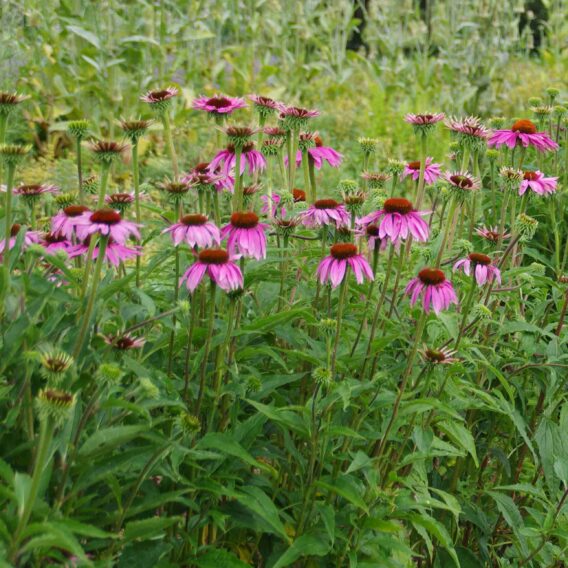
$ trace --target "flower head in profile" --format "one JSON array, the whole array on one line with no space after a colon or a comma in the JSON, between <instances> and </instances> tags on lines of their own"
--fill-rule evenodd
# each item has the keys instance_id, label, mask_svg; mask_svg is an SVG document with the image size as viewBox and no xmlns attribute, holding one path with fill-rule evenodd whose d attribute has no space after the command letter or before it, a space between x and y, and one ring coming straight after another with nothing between
<instances>
[{"instance_id":1,"label":"flower head in profile","mask_svg":"<svg viewBox=\"0 0 568 568\"><path fill-rule=\"evenodd\" d=\"M480 227L475 230L477 234L487 241L492 244L496 244L501 241L508 239L511 235L508 233L501 233L498 227Z\"/></svg>"},{"instance_id":2,"label":"flower head in profile","mask_svg":"<svg viewBox=\"0 0 568 568\"><path fill-rule=\"evenodd\" d=\"M463 201L475 192L481 188L481 180L478 178L473 176L468 172L446 172L443 177L448 184L450 189L459 201Z\"/></svg>"},{"instance_id":3,"label":"flower head in profile","mask_svg":"<svg viewBox=\"0 0 568 568\"><path fill-rule=\"evenodd\" d=\"M471 253L465 258L459 260L454 264L453 271L459 270L461 269L469 277L472 273L472 269L476 281L479 286L483 286L487 282L491 282L495 279L499 283L501 283L501 276L499 268L494 265L490 257L484 254L474 252Z\"/></svg>"},{"instance_id":4,"label":"flower head in profile","mask_svg":"<svg viewBox=\"0 0 568 568\"><path fill-rule=\"evenodd\" d=\"M41 238L38 232L34 231L30 231L26 230L24 234L22 245L22 250L24 250L31 245L39 243ZM8 245L8 250L12 250L16 244L17 238L22 228L21 225L16 223L12 225L10 233L10 237ZM0 242L0 255L3 253L6 247L6 240L2 239Z\"/></svg>"},{"instance_id":5,"label":"flower head in profile","mask_svg":"<svg viewBox=\"0 0 568 568\"><path fill-rule=\"evenodd\" d=\"M437 163L433 163L433 157L427 157L425 164L424 179L426 183L430 185L435 183L435 182L441 174L441 165ZM401 181L410 175L414 181L418 181L419 177L421 164L419 160L407 163L400 177Z\"/></svg>"},{"instance_id":6,"label":"flower head in profile","mask_svg":"<svg viewBox=\"0 0 568 568\"><path fill-rule=\"evenodd\" d=\"M307 109L299 107L289 106L283 104L279 104L279 123L284 130L300 130L305 129L310 119L319 116L319 111L314 109Z\"/></svg>"},{"instance_id":7,"label":"flower head in profile","mask_svg":"<svg viewBox=\"0 0 568 568\"><path fill-rule=\"evenodd\" d=\"M113 209L117 210L122 214L136 201L135 192L118 192L112 194L106 195L104 201L108 205ZM139 195L142 196L142 191Z\"/></svg>"},{"instance_id":8,"label":"flower head in profile","mask_svg":"<svg viewBox=\"0 0 568 568\"><path fill-rule=\"evenodd\" d=\"M197 110L201 110L206 112L213 117L223 117L232 114L235 110L243 108L247 106L245 101L241 98L234 97L230 97L218 94L211 97L201 96L194 100L192 104L193 108Z\"/></svg>"},{"instance_id":9,"label":"flower head in profile","mask_svg":"<svg viewBox=\"0 0 568 568\"><path fill-rule=\"evenodd\" d=\"M425 135L429 134L436 124L444 119L445 117L444 113L416 114L409 113L404 117L405 122L411 124L416 134L420 134Z\"/></svg>"},{"instance_id":10,"label":"flower head in profile","mask_svg":"<svg viewBox=\"0 0 568 568\"><path fill-rule=\"evenodd\" d=\"M265 157L272 156L278 156L280 153L285 141L283 138L277 137L272 137L267 139L263 140L261 148L261 152Z\"/></svg>"},{"instance_id":11,"label":"flower head in profile","mask_svg":"<svg viewBox=\"0 0 568 568\"><path fill-rule=\"evenodd\" d=\"M403 198L390 198L385 201L382 209L368 215L359 220L358 224L364 227L370 224L379 224L379 238L382 239L388 238L393 244L401 240L405 240L411 235L415 240L424 242L428 240L429 232L429 227L422 217L429 213L426 211L416 211L411 202Z\"/></svg>"},{"instance_id":12,"label":"flower head in profile","mask_svg":"<svg viewBox=\"0 0 568 568\"><path fill-rule=\"evenodd\" d=\"M498 147L505 145L512 149L517 145L521 145L525 148L531 146L542 152L552 150L556 150L560 147L546 133L537 131L536 125L531 121L527 119L520 119L513 124L510 129L496 130L488 141L490 147Z\"/></svg>"},{"instance_id":13,"label":"flower head in profile","mask_svg":"<svg viewBox=\"0 0 568 568\"><path fill-rule=\"evenodd\" d=\"M43 194L56 194L60 191L55 185L43 184L22 184L13 190L14 195L18 195L30 204L35 203Z\"/></svg>"},{"instance_id":14,"label":"flower head in profile","mask_svg":"<svg viewBox=\"0 0 568 568\"><path fill-rule=\"evenodd\" d=\"M264 120L270 116L276 113L279 108L279 103L271 98L252 94L248 98L252 101L254 110L258 113L259 117Z\"/></svg>"},{"instance_id":15,"label":"flower head in profile","mask_svg":"<svg viewBox=\"0 0 568 568\"><path fill-rule=\"evenodd\" d=\"M51 220L51 231L54 233L59 233L64 235L67 239L71 240L74 234L76 225L79 218L85 213L90 210L85 206L79 205L71 205L66 207L57 213Z\"/></svg>"},{"instance_id":16,"label":"flower head in profile","mask_svg":"<svg viewBox=\"0 0 568 568\"><path fill-rule=\"evenodd\" d=\"M369 189L373 190L376 189L383 189L385 186L387 181L389 181L392 177L389 173L383 172L370 172L366 171L361 174L361 178L367 182Z\"/></svg>"},{"instance_id":17,"label":"flower head in profile","mask_svg":"<svg viewBox=\"0 0 568 568\"><path fill-rule=\"evenodd\" d=\"M540 171L536 170L537 171L524 171L522 180L519 187L519 195L523 195L529 189L533 192L539 195L549 195L555 192L557 188L557 183L558 177L546 177Z\"/></svg>"},{"instance_id":18,"label":"flower head in profile","mask_svg":"<svg viewBox=\"0 0 568 568\"><path fill-rule=\"evenodd\" d=\"M332 199L321 199L316 201L305 211L301 213L302 221L305 226L310 228L331 225L338 227L349 224L350 220L349 215L345 208L345 206Z\"/></svg>"},{"instance_id":19,"label":"flower head in profile","mask_svg":"<svg viewBox=\"0 0 568 568\"><path fill-rule=\"evenodd\" d=\"M239 267L233 261L235 257L231 257L227 251L222 249L205 249L199 253L197 261L188 268L180 280L180 286L185 280L187 289L192 293L197 288L205 275L207 274L212 281L222 289L227 292L239 289L243 287L243 276Z\"/></svg>"},{"instance_id":20,"label":"flower head in profile","mask_svg":"<svg viewBox=\"0 0 568 568\"><path fill-rule=\"evenodd\" d=\"M241 176L247 168L251 175L258 171L262 171L266 166L266 160L262 154L255 149L255 143L252 141L248 141L241 147L240 172ZM231 171L236 165L235 145L229 144L226 149L219 152L210 163L210 167L214 172L219 166L225 175L229 175Z\"/></svg>"},{"instance_id":21,"label":"flower head in profile","mask_svg":"<svg viewBox=\"0 0 568 568\"><path fill-rule=\"evenodd\" d=\"M153 90L149 91L144 95L140 97L140 100L149 104L152 109L160 113L168 109L171 104L173 98L179 94L179 90L175 86L171 86L164 89L158 90Z\"/></svg>"},{"instance_id":22,"label":"flower head in profile","mask_svg":"<svg viewBox=\"0 0 568 568\"><path fill-rule=\"evenodd\" d=\"M60 350L44 350L40 357L41 370L40 371L43 377L52 384L60 384L63 380L67 372L73 364L74 360L70 355Z\"/></svg>"},{"instance_id":23,"label":"flower head in profile","mask_svg":"<svg viewBox=\"0 0 568 568\"><path fill-rule=\"evenodd\" d=\"M253 258L260 260L266 257L266 247L267 241L265 232L269 225L259 222L258 216L252 212L234 212L231 216L230 223L221 229L221 239L227 238L227 249L231 255L238 252L243 256Z\"/></svg>"},{"instance_id":24,"label":"flower head in profile","mask_svg":"<svg viewBox=\"0 0 568 568\"><path fill-rule=\"evenodd\" d=\"M198 214L189 214L182 217L178 223L173 224L165 229L162 233L170 233L175 247L183 242L187 243L190 247L209 248L220 245L221 238L219 228L204 215Z\"/></svg>"},{"instance_id":25,"label":"flower head in profile","mask_svg":"<svg viewBox=\"0 0 568 568\"><path fill-rule=\"evenodd\" d=\"M15 110L15 108L25 100L29 98L28 96L17 94L19 93L12 93L4 91L0 91L0 115L8 116L10 114Z\"/></svg>"},{"instance_id":26,"label":"flower head in profile","mask_svg":"<svg viewBox=\"0 0 568 568\"><path fill-rule=\"evenodd\" d=\"M27 156L31 148L31 147L27 145L13 144L0 144L0 161L9 167L14 167L21 163L23 159Z\"/></svg>"},{"instance_id":27,"label":"flower head in profile","mask_svg":"<svg viewBox=\"0 0 568 568\"><path fill-rule=\"evenodd\" d=\"M137 144L139 140L145 133L152 123L152 120L136 119L127 120L123 118L120 122L120 126L126 137L128 137L132 144Z\"/></svg>"},{"instance_id":28,"label":"flower head in profile","mask_svg":"<svg viewBox=\"0 0 568 568\"><path fill-rule=\"evenodd\" d=\"M461 359L454 357L456 351L444 347L439 349L432 349L425 346L419 351L425 362L431 365L436 365L443 364L447 365L455 363Z\"/></svg>"},{"instance_id":29,"label":"flower head in profile","mask_svg":"<svg viewBox=\"0 0 568 568\"><path fill-rule=\"evenodd\" d=\"M380 232L379 225L375 224L369 224L356 230L355 233L357 236L367 238L368 247L370 251L377 250L383 250L387 247L388 239L383 239L379 236Z\"/></svg>"},{"instance_id":30,"label":"flower head in profile","mask_svg":"<svg viewBox=\"0 0 568 568\"><path fill-rule=\"evenodd\" d=\"M163 182L159 183L158 186L161 190L165 191L167 195L169 200L173 203L178 204L188 193L192 187L190 181L187 176L182 179L178 181L169 180L167 179Z\"/></svg>"},{"instance_id":31,"label":"flower head in profile","mask_svg":"<svg viewBox=\"0 0 568 568\"><path fill-rule=\"evenodd\" d=\"M273 220L274 227L279 236L285 237L289 237L300 223L300 219L298 217L294 217L286 219L282 217L278 217Z\"/></svg>"},{"instance_id":32,"label":"flower head in profile","mask_svg":"<svg viewBox=\"0 0 568 568\"><path fill-rule=\"evenodd\" d=\"M405 290L405 294L410 296L410 302L412 307L421 298L424 311L428 314L432 308L436 314L449 308L451 304L458 305L458 300L452 285L445 277L443 271L435 268L424 268L419 272L418 276L412 279L407 286Z\"/></svg>"},{"instance_id":33,"label":"flower head in profile","mask_svg":"<svg viewBox=\"0 0 568 568\"><path fill-rule=\"evenodd\" d=\"M330 255L324 258L320 263L317 270L317 275L321 284L331 283L332 288L336 288L342 282L346 275L348 266L351 268L356 278L357 283L362 284L364 279L373 280L374 276L371 267L368 262L358 251L356 245L349 243L331 245L330 251Z\"/></svg>"},{"instance_id":34,"label":"flower head in profile","mask_svg":"<svg viewBox=\"0 0 568 568\"><path fill-rule=\"evenodd\" d=\"M69 392L52 388L47 388L40 391L36 397L35 404L41 421L52 420L58 427L68 418L75 403L75 395Z\"/></svg>"},{"instance_id":35,"label":"flower head in profile","mask_svg":"<svg viewBox=\"0 0 568 568\"><path fill-rule=\"evenodd\" d=\"M142 247L138 246L128 247L115 241L114 239L110 238L104 251L104 260L111 266L117 267L124 262L142 254ZM86 254L89 250L91 237L89 236L81 242L70 247L67 251L70 257ZM92 258L96 260L101 250L98 242L93 249Z\"/></svg>"},{"instance_id":36,"label":"flower head in profile","mask_svg":"<svg viewBox=\"0 0 568 568\"><path fill-rule=\"evenodd\" d=\"M108 165L120 158L122 153L127 149L128 145L114 141L106 140L100 140L90 144L90 149L99 163Z\"/></svg>"},{"instance_id":37,"label":"flower head in profile","mask_svg":"<svg viewBox=\"0 0 568 568\"><path fill-rule=\"evenodd\" d=\"M371 156L372 154L376 153L379 143L379 139L365 137L361 137L357 139L361 150L363 154L367 156Z\"/></svg>"},{"instance_id":38,"label":"flower head in profile","mask_svg":"<svg viewBox=\"0 0 568 568\"><path fill-rule=\"evenodd\" d=\"M103 336L105 343L120 351L127 351L133 349L139 349L143 347L146 342L145 338L139 337L137 338L127 333L122 333L124 334L110 335Z\"/></svg>"},{"instance_id":39,"label":"flower head in profile","mask_svg":"<svg viewBox=\"0 0 568 568\"><path fill-rule=\"evenodd\" d=\"M88 134L90 126L89 120L85 119L80 119L78 120L74 120L69 122L67 126L67 132L73 137L80 141Z\"/></svg>"},{"instance_id":40,"label":"flower head in profile","mask_svg":"<svg viewBox=\"0 0 568 568\"><path fill-rule=\"evenodd\" d=\"M210 169L210 165L207 161L202 163L199 163L186 174L182 177L181 182L193 187L198 191L206 191L214 188L217 189L217 184L224 176L223 174L215 173Z\"/></svg>"},{"instance_id":41,"label":"flower head in profile","mask_svg":"<svg viewBox=\"0 0 568 568\"><path fill-rule=\"evenodd\" d=\"M62 250L69 254L71 250L73 245L71 241L67 239L65 235L61 233L47 232L42 235L41 239L38 244L42 246L46 251L48 253L54 255L57 251Z\"/></svg>"},{"instance_id":42,"label":"flower head in profile","mask_svg":"<svg viewBox=\"0 0 568 568\"><path fill-rule=\"evenodd\" d=\"M79 238L84 239L91 235L98 234L104 237L108 237L114 240L117 244L124 245L127 239L131 236L141 239L139 231L140 225L129 221L124 220L118 212L110 208L108 209L103 209L93 212L85 212L77 219L76 226L76 231Z\"/></svg>"},{"instance_id":43,"label":"flower head in profile","mask_svg":"<svg viewBox=\"0 0 568 568\"><path fill-rule=\"evenodd\" d=\"M339 167L343 158L342 154L330 147L324 146L322 140L318 135L310 133L302 133L300 136L300 148L296 155L296 163L298 167L301 165L304 152L308 154L308 159L313 162L316 169L321 169L325 161L332 167ZM302 149L302 141L306 143Z\"/></svg>"},{"instance_id":44,"label":"flower head in profile","mask_svg":"<svg viewBox=\"0 0 568 568\"><path fill-rule=\"evenodd\" d=\"M467 148L471 151L478 151L482 149L486 146L487 141L491 134L490 130L484 126L479 118L474 116L470 116L461 119L450 117L446 120L445 124L454 135L460 145Z\"/></svg>"}]
</instances>

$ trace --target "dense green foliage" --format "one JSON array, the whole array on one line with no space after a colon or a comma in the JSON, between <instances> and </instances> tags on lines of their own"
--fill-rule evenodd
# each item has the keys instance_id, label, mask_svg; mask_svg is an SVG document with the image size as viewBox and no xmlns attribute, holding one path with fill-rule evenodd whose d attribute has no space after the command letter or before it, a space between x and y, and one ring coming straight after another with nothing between
<instances>
[{"instance_id":1,"label":"dense green foliage","mask_svg":"<svg viewBox=\"0 0 568 568\"><path fill-rule=\"evenodd\" d=\"M413 0L369 1L361 50L346 50L350 36L360 24L349 1L191 0L106 2L9 0L0 6L0 122L1 148L0 241L11 234L13 248L0 259L0 566L257 567L564 566L568 551L568 400L567 266L568 94L563 79L568 71L566 6L564 0L550 0L539 51L529 27L519 30L519 19L526 16L521 0L431 0L425 13ZM199 94L241 96L256 93L321 113L301 124L343 155L342 167L307 168L311 137L299 141L303 159L296 171L281 158L298 143L298 131L273 113L265 124L289 128L274 156L264 146L269 134L244 134L266 152L268 167L236 178L235 193L179 185L184 173L213 158L236 133L219 127L264 124L251 104L215 121L192 106ZM192 294L178 281L203 247L175 246L163 231L184 215L203 213L222 228L244 207L260 215L268 243L266 258L234 259L244 274L244 288L228 293L206 275ZM93 211L101 209L105 197L133 192L134 204L111 203L129 221L141 221L141 236L125 243L144 252L114 266L91 257L111 244L103 235L93 236L79 256L49 248L51 219L62 209L83 200ZM485 137L474 147L439 121L425 136L403 119L406 113L446 112L446 117L480 115L487 127L509 129L517 118L528 118L560 146L553 151L487 149ZM378 251L352 221L382 208L392 196L411 200L429 224L429 239L409 239ZM261 195L280 195L277 217L299 220L310 205L293 199L293 188L347 203L348 228L285 225L262 207ZM406 286L426 265L442 269L461 302L427 314L404 293ZM354 244L370 263L376 279L358 283L351 267L338 287L317 281L316 270L332 245ZM489 257L503 279L482 284L452 265L475 251ZM431 183L398 178L406 163L432 156L446 174ZM559 178L550 195L518 191L522 179L507 167ZM162 109L140 100L144 93L173 85L180 90ZM481 189L467 193L452 176L467 169L480 179ZM25 197L21 186L53 183L59 192ZM152 119L141 127L139 140L120 119ZM493 227L505 237L484 238L479 227ZM15 91L29 97L16 104L1 97ZM361 178L363 171L385 174L377 183ZM119 140L116 147L97 147L95 140ZM81 241L75 227L71 245Z\"/></svg>"}]
</instances>

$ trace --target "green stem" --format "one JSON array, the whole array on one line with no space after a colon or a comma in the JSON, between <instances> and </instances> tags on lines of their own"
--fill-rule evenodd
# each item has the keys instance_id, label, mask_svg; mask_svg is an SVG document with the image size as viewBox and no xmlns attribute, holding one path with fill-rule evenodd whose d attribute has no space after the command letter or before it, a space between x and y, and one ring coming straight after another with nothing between
<instances>
[{"instance_id":1,"label":"green stem","mask_svg":"<svg viewBox=\"0 0 568 568\"><path fill-rule=\"evenodd\" d=\"M315 165L313 160L308 154L308 163L309 175L311 190L311 197L313 201L310 203L313 204L317 199L317 189L315 171Z\"/></svg>"},{"instance_id":2,"label":"green stem","mask_svg":"<svg viewBox=\"0 0 568 568\"><path fill-rule=\"evenodd\" d=\"M212 337L213 333L215 314L215 305L216 285L212 279L210 285L209 310L209 316L207 324L207 333L205 342L203 359L201 363L199 392L194 415L199 416L203 399L205 388L205 382L207 371L207 361L209 356Z\"/></svg>"},{"instance_id":3,"label":"green stem","mask_svg":"<svg viewBox=\"0 0 568 568\"><path fill-rule=\"evenodd\" d=\"M11 237L12 221L12 211L13 185L15 170L15 166L10 164L7 168L7 178L5 200L5 213L4 217L5 227L5 237L3 255L3 260L4 280L2 288L3 296L9 287L10 273L10 247L9 245ZM0 312L2 311L0 307Z\"/></svg>"},{"instance_id":4,"label":"green stem","mask_svg":"<svg viewBox=\"0 0 568 568\"><path fill-rule=\"evenodd\" d=\"M288 248L289 236L284 234L283 238L282 259L280 274L280 286L278 298L278 312L281 310L284 299L286 278L287 274L288 262Z\"/></svg>"},{"instance_id":5,"label":"green stem","mask_svg":"<svg viewBox=\"0 0 568 568\"><path fill-rule=\"evenodd\" d=\"M138 141L132 145L132 156L133 183L135 195L135 212L137 224L141 224L141 210L140 199L139 176L138 149ZM136 261L136 287L140 288L140 278L141 256L137 254ZM137 242L140 246L140 241Z\"/></svg>"},{"instance_id":6,"label":"green stem","mask_svg":"<svg viewBox=\"0 0 568 568\"><path fill-rule=\"evenodd\" d=\"M347 279L348 281L349 267L347 267L343 280L340 286L339 300L337 309L336 332L332 351L330 368L332 379L335 379L335 372L338 348L341 331L342 320L346 296L348 288Z\"/></svg>"},{"instance_id":7,"label":"green stem","mask_svg":"<svg viewBox=\"0 0 568 568\"><path fill-rule=\"evenodd\" d=\"M289 169L290 175L289 180L289 191L292 192L294 188L295 177L296 171L296 159L299 131L295 129L291 131L291 144L290 153L288 157L289 163Z\"/></svg>"},{"instance_id":8,"label":"green stem","mask_svg":"<svg viewBox=\"0 0 568 568\"><path fill-rule=\"evenodd\" d=\"M168 153L172 163L172 168L174 177L174 181L177 181L179 177L179 172L178 161L173 140L171 129L171 124L170 117L168 112L164 112L162 115L162 121L164 129L164 135L167 147Z\"/></svg>"},{"instance_id":9,"label":"green stem","mask_svg":"<svg viewBox=\"0 0 568 568\"><path fill-rule=\"evenodd\" d=\"M416 202L416 209L418 210L421 205L423 197L425 184L425 173L427 153L427 135L422 134L420 142L420 164L419 177L417 189Z\"/></svg>"},{"instance_id":10,"label":"green stem","mask_svg":"<svg viewBox=\"0 0 568 568\"><path fill-rule=\"evenodd\" d=\"M435 267L439 268L441 264L443 255L445 251L447 244L449 235L453 222L457 206L457 199L452 195L448 215L444 229L442 241L437 255Z\"/></svg>"},{"instance_id":11,"label":"green stem","mask_svg":"<svg viewBox=\"0 0 568 568\"><path fill-rule=\"evenodd\" d=\"M468 316L471 309L472 304L475 293L476 287L475 271L475 267L471 267L473 268L473 272L471 276L471 282L470 287L463 309L462 321L460 327L457 339L455 344L454 349L458 349L465 330Z\"/></svg>"},{"instance_id":12,"label":"green stem","mask_svg":"<svg viewBox=\"0 0 568 568\"><path fill-rule=\"evenodd\" d=\"M242 177L240 172L241 166L241 160L242 148L235 148L235 180L234 184L233 205L233 212L241 211L242 207L243 200L242 189Z\"/></svg>"},{"instance_id":13,"label":"green stem","mask_svg":"<svg viewBox=\"0 0 568 568\"><path fill-rule=\"evenodd\" d=\"M79 201L81 205L85 205L85 199L83 186L82 169L82 151L81 144L82 138L77 136L76 143L77 165L78 186L79 192Z\"/></svg>"},{"instance_id":14,"label":"green stem","mask_svg":"<svg viewBox=\"0 0 568 568\"><path fill-rule=\"evenodd\" d=\"M101 236L99 240L99 245L97 259L93 275L91 286L91 290L86 309L83 315L83 319L82 323L73 352L74 359L77 360L82 349L86 334L88 329L95 300L105 258L105 254L108 242L108 236ZM95 238L91 238L91 243L95 242Z\"/></svg>"}]
</instances>

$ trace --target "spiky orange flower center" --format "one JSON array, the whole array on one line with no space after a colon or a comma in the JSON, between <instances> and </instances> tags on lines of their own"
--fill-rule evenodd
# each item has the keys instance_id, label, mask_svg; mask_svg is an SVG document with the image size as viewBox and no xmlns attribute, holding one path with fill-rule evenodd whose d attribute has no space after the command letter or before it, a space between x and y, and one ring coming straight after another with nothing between
<instances>
[{"instance_id":1,"label":"spiky orange flower center","mask_svg":"<svg viewBox=\"0 0 568 568\"><path fill-rule=\"evenodd\" d=\"M514 132L520 132L526 134L533 134L537 133L537 129L535 124L531 121L527 119L522 119L517 121L512 125L511 130Z\"/></svg>"},{"instance_id":2,"label":"spiky orange flower center","mask_svg":"<svg viewBox=\"0 0 568 568\"><path fill-rule=\"evenodd\" d=\"M407 164L408 168L414 170L420 170L421 162L419 161L412 161Z\"/></svg>"},{"instance_id":3,"label":"spiky orange flower center","mask_svg":"<svg viewBox=\"0 0 568 568\"><path fill-rule=\"evenodd\" d=\"M49 389L44 391L43 395L48 401L58 403L65 405L71 404L73 400L73 396L66 392L58 390L53 389Z\"/></svg>"},{"instance_id":4,"label":"spiky orange flower center","mask_svg":"<svg viewBox=\"0 0 568 568\"><path fill-rule=\"evenodd\" d=\"M314 202L314 207L317 209L335 209L339 206L338 202L332 199L322 199Z\"/></svg>"},{"instance_id":5,"label":"spiky orange flower center","mask_svg":"<svg viewBox=\"0 0 568 568\"><path fill-rule=\"evenodd\" d=\"M201 226L205 224L209 219L204 215L198 214L189 214L184 216L180 220L181 223L187 226Z\"/></svg>"},{"instance_id":6,"label":"spiky orange flower center","mask_svg":"<svg viewBox=\"0 0 568 568\"><path fill-rule=\"evenodd\" d=\"M205 249L199 253L198 257L200 262L207 264L214 265L221 265L227 263L229 259L229 255L225 250L221 249Z\"/></svg>"},{"instance_id":7,"label":"spiky orange flower center","mask_svg":"<svg viewBox=\"0 0 568 568\"><path fill-rule=\"evenodd\" d=\"M225 108L231 105L231 104L230 100L225 97L213 97L207 100L207 105L213 107L217 109Z\"/></svg>"},{"instance_id":8,"label":"spiky orange flower center","mask_svg":"<svg viewBox=\"0 0 568 568\"><path fill-rule=\"evenodd\" d=\"M44 238L45 242L49 244L53 244L66 241L66 239L64 235L60 233L57 233L49 232L45 234Z\"/></svg>"},{"instance_id":9,"label":"spiky orange flower center","mask_svg":"<svg viewBox=\"0 0 568 568\"><path fill-rule=\"evenodd\" d=\"M10 235L12 237L16 237L19 232L21 228L21 225L19 224L13 224L11 228Z\"/></svg>"},{"instance_id":10,"label":"spiky orange flower center","mask_svg":"<svg viewBox=\"0 0 568 568\"><path fill-rule=\"evenodd\" d=\"M440 363L446 360L446 358L445 354L441 351L430 349L426 349L425 352L426 357L429 361L433 362Z\"/></svg>"},{"instance_id":11,"label":"spiky orange flower center","mask_svg":"<svg viewBox=\"0 0 568 568\"><path fill-rule=\"evenodd\" d=\"M534 171L525 171L523 175L524 180L533 181L537 180L538 178L538 176L536 172Z\"/></svg>"},{"instance_id":12,"label":"spiky orange flower center","mask_svg":"<svg viewBox=\"0 0 568 568\"><path fill-rule=\"evenodd\" d=\"M318 147L323 147L323 141L321 137L319 136L315 136L314 138L315 146Z\"/></svg>"},{"instance_id":13,"label":"spiky orange flower center","mask_svg":"<svg viewBox=\"0 0 568 568\"><path fill-rule=\"evenodd\" d=\"M292 193L295 202L302 202L306 201L306 192L300 189L293 189Z\"/></svg>"},{"instance_id":14,"label":"spiky orange flower center","mask_svg":"<svg viewBox=\"0 0 568 568\"><path fill-rule=\"evenodd\" d=\"M336 259L340 260L349 258L353 257L357 255L357 248L355 245L348 243L334 244L330 249L331 256Z\"/></svg>"},{"instance_id":15,"label":"spiky orange flower center","mask_svg":"<svg viewBox=\"0 0 568 568\"><path fill-rule=\"evenodd\" d=\"M201 163L198 163L194 168L194 172L203 173L209 172L208 171L209 167L209 163L205 162Z\"/></svg>"},{"instance_id":16,"label":"spiky orange flower center","mask_svg":"<svg viewBox=\"0 0 568 568\"><path fill-rule=\"evenodd\" d=\"M429 285L437 285L443 283L446 279L444 274L441 270L434 268L425 268L419 272L418 276L422 283Z\"/></svg>"},{"instance_id":17,"label":"spiky orange flower center","mask_svg":"<svg viewBox=\"0 0 568 568\"><path fill-rule=\"evenodd\" d=\"M238 228L250 229L256 227L259 221L259 217L255 213L251 212L236 212L231 215L231 225Z\"/></svg>"},{"instance_id":18,"label":"spiky orange flower center","mask_svg":"<svg viewBox=\"0 0 568 568\"><path fill-rule=\"evenodd\" d=\"M456 174L451 176L450 177L451 182L458 187L464 189L468 189L473 187L473 182L468 176L460 175Z\"/></svg>"},{"instance_id":19,"label":"spiky orange flower center","mask_svg":"<svg viewBox=\"0 0 568 568\"><path fill-rule=\"evenodd\" d=\"M372 224L371 224L366 227L366 232L367 236L372 237L378 237L379 233L379 229L378 225Z\"/></svg>"},{"instance_id":20,"label":"spiky orange flower center","mask_svg":"<svg viewBox=\"0 0 568 568\"><path fill-rule=\"evenodd\" d=\"M64 214L68 217L77 217L84 213L85 212L89 209L85 206L79 205L72 205L67 207L63 210Z\"/></svg>"},{"instance_id":21,"label":"spiky orange flower center","mask_svg":"<svg viewBox=\"0 0 568 568\"><path fill-rule=\"evenodd\" d=\"M488 256L484 254L480 253L477 253L473 252L475 253L470 253L468 256L469 260L475 264L478 264L486 266L490 264L491 264L491 258Z\"/></svg>"},{"instance_id":22,"label":"spiky orange flower center","mask_svg":"<svg viewBox=\"0 0 568 568\"><path fill-rule=\"evenodd\" d=\"M398 213L402 215L405 215L413 211L413 207L412 203L408 200L403 198L390 198L385 201L383 207L384 211L388 213Z\"/></svg>"},{"instance_id":23,"label":"spiky orange flower center","mask_svg":"<svg viewBox=\"0 0 568 568\"><path fill-rule=\"evenodd\" d=\"M92 223L99 223L108 225L112 225L117 224L121 221L121 217L119 213L112 209L102 209L95 212L91 215L90 219Z\"/></svg>"}]
</instances>

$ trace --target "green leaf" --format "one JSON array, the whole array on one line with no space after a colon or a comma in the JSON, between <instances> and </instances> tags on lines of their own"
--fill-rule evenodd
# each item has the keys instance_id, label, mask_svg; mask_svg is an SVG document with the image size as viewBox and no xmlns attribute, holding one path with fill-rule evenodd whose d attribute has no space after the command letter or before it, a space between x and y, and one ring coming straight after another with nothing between
<instances>
[{"instance_id":1,"label":"green leaf","mask_svg":"<svg viewBox=\"0 0 568 568\"><path fill-rule=\"evenodd\" d=\"M450 536L445 526L430 516L422 513L421 515L413 513L407 516L414 526L421 526L441 544L445 548L457 567L460 568L460 564Z\"/></svg>"},{"instance_id":2,"label":"green leaf","mask_svg":"<svg viewBox=\"0 0 568 568\"><path fill-rule=\"evenodd\" d=\"M89 438L84 442L79 451L79 457L86 458L102 451L108 450L125 443L137 437L139 434L148 430L148 426L144 425L135 425L131 426L121 426L105 428L97 431Z\"/></svg>"},{"instance_id":3,"label":"green leaf","mask_svg":"<svg viewBox=\"0 0 568 568\"><path fill-rule=\"evenodd\" d=\"M479 467L478 457L476 451L475 442L471 433L464 425L453 421L436 422L436 426L441 430L455 443L467 451L471 456L474 461L476 467Z\"/></svg>"},{"instance_id":4,"label":"green leaf","mask_svg":"<svg viewBox=\"0 0 568 568\"><path fill-rule=\"evenodd\" d=\"M196 559L192 559L191 564L199 568L250 568L249 564L242 561L236 556L233 553L223 549L213 549L208 551L202 556Z\"/></svg>"},{"instance_id":5,"label":"green leaf","mask_svg":"<svg viewBox=\"0 0 568 568\"><path fill-rule=\"evenodd\" d=\"M70 32L80 37L88 42L98 49L102 48L101 47L100 42L98 38L95 34L80 27L70 25L65 28Z\"/></svg>"},{"instance_id":6,"label":"green leaf","mask_svg":"<svg viewBox=\"0 0 568 568\"><path fill-rule=\"evenodd\" d=\"M18 517L22 516L25 504L28 498L29 493L31 488L31 477L27 474L21 473L19 472L15 474L14 483L14 491L16 498L18 506Z\"/></svg>"},{"instance_id":7,"label":"green leaf","mask_svg":"<svg viewBox=\"0 0 568 568\"><path fill-rule=\"evenodd\" d=\"M329 483L322 480L318 481L317 485L341 496L354 505L368 514L369 513L367 505L362 496L364 491L362 487L358 485L355 479L349 475L342 475L336 479L335 483Z\"/></svg>"},{"instance_id":8,"label":"green leaf","mask_svg":"<svg viewBox=\"0 0 568 568\"><path fill-rule=\"evenodd\" d=\"M124 536L126 541L139 540L145 540L155 538L162 535L166 529L183 521L182 516L176 516L174 517L154 517L147 519L135 521L132 521L126 524Z\"/></svg>"},{"instance_id":9,"label":"green leaf","mask_svg":"<svg viewBox=\"0 0 568 568\"><path fill-rule=\"evenodd\" d=\"M326 555L329 551L330 545L322 535L316 535L304 534L294 541L288 549L278 560L273 566L273 568L285 568L301 557L316 556L321 557Z\"/></svg>"}]
</instances>

